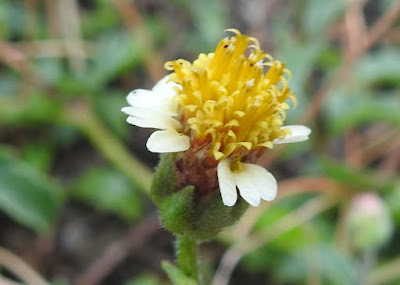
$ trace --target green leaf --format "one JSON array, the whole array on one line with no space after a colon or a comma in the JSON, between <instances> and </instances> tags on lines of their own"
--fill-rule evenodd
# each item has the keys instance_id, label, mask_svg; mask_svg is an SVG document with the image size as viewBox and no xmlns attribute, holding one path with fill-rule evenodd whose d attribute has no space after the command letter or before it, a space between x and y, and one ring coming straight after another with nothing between
<instances>
[{"instance_id":1,"label":"green leaf","mask_svg":"<svg viewBox=\"0 0 400 285\"><path fill-rule=\"evenodd\" d=\"M305 10L303 14L303 21L304 29L307 33L310 38L316 38L327 34L323 34L333 21L339 17L344 10L346 1L329 1L311 0L307 0Z\"/></svg>"},{"instance_id":2,"label":"green leaf","mask_svg":"<svg viewBox=\"0 0 400 285\"><path fill-rule=\"evenodd\" d=\"M34 66L37 73L44 82L48 84L53 84L59 81L64 72L63 69L63 61L59 59L40 58L35 61L35 65Z\"/></svg>"},{"instance_id":3,"label":"green leaf","mask_svg":"<svg viewBox=\"0 0 400 285\"><path fill-rule=\"evenodd\" d=\"M0 99L1 97L5 97L7 98L11 97L17 92L18 88L18 78L16 74L9 72L11 73L3 73L0 77Z\"/></svg>"},{"instance_id":4,"label":"green leaf","mask_svg":"<svg viewBox=\"0 0 400 285\"><path fill-rule=\"evenodd\" d=\"M369 86L380 83L386 83L395 85L400 86L399 81L400 83L400 54L398 49L390 48L384 48L372 53L365 56L359 61L356 67L356 74L359 81L364 85Z\"/></svg>"},{"instance_id":5,"label":"green leaf","mask_svg":"<svg viewBox=\"0 0 400 285\"><path fill-rule=\"evenodd\" d=\"M302 114L306 106L307 94L308 90L305 88L313 70L314 65L320 54L325 49L325 44L321 41L317 40L309 43L297 43L292 41L292 39L286 39L282 46L278 58L284 62L293 75L293 76L289 82L291 88L295 94L299 103L297 107L288 111L289 120L296 118Z\"/></svg>"},{"instance_id":6,"label":"green leaf","mask_svg":"<svg viewBox=\"0 0 400 285\"><path fill-rule=\"evenodd\" d=\"M39 92L31 94L26 100L20 100L20 98L6 97L0 97L0 119L9 124L22 123L30 124L35 123L49 122L53 122L58 119L61 112L61 107L60 103L55 101L51 98L45 94Z\"/></svg>"},{"instance_id":7,"label":"green leaf","mask_svg":"<svg viewBox=\"0 0 400 285\"><path fill-rule=\"evenodd\" d=\"M52 150L50 146L44 143L36 143L32 141L26 144L23 149L23 157L25 161L34 166L38 169L44 171L49 170L52 159Z\"/></svg>"},{"instance_id":8,"label":"green leaf","mask_svg":"<svg viewBox=\"0 0 400 285\"><path fill-rule=\"evenodd\" d=\"M361 170L349 167L347 164L333 160L333 159L324 157L314 161L314 165L310 168L305 170L310 175L316 174L332 178L332 179L357 188L361 191L387 192L392 190L394 186L392 180L380 179L372 170L366 169Z\"/></svg>"},{"instance_id":9,"label":"green leaf","mask_svg":"<svg viewBox=\"0 0 400 285\"><path fill-rule=\"evenodd\" d=\"M129 124L126 123L126 115L121 112L121 108L127 105L126 99L126 94L113 92L111 93L103 94L98 97L95 101L95 108L98 113L100 118L104 121L110 130L120 137L124 137L127 133L129 129Z\"/></svg>"},{"instance_id":10,"label":"green leaf","mask_svg":"<svg viewBox=\"0 0 400 285\"><path fill-rule=\"evenodd\" d=\"M387 205L392 215L394 220L399 228L400 224L400 181L397 181L393 188L393 189L385 198L386 205Z\"/></svg>"},{"instance_id":11,"label":"green leaf","mask_svg":"<svg viewBox=\"0 0 400 285\"><path fill-rule=\"evenodd\" d=\"M203 52L211 51L214 49L217 42L221 37L222 33L227 26L227 13L225 1L204 0L202 1L192 1L188 7L191 11L196 32L189 34L189 46L196 50Z\"/></svg>"},{"instance_id":12,"label":"green leaf","mask_svg":"<svg viewBox=\"0 0 400 285\"><path fill-rule=\"evenodd\" d=\"M356 271L355 267L355 263L342 253L330 246L326 245L321 245L303 249L292 254L279 269L276 276L280 281L301 284L305 283L310 272L316 272L316 274L320 274L323 280L323 284L342 285L350 285L355 284Z\"/></svg>"},{"instance_id":13,"label":"green leaf","mask_svg":"<svg viewBox=\"0 0 400 285\"><path fill-rule=\"evenodd\" d=\"M101 210L111 212L119 215L129 221L131 221L139 217L142 212L142 199L134 189L130 182L122 175L114 171L100 168L88 171L81 176L75 184L73 188L73 196Z\"/></svg>"},{"instance_id":14,"label":"green leaf","mask_svg":"<svg viewBox=\"0 0 400 285\"><path fill-rule=\"evenodd\" d=\"M47 230L57 217L63 200L60 190L48 177L34 168L3 150L0 148L0 210L4 212L18 222L39 232Z\"/></svg>"},{"instance_id":15,"label":"green leaf","mask_svg":"<svg viewBox=\"0 0 400 285\"><path fill-rule=\"evenodd\" d=\"M162 264L162 266L163 270L167 273L173 284L174 285L197 285L197 282L187 276L176 267L170 263L166 261L165 260Z\"/></svg>"},{"instance_id":16,"label":"green leaf","mask_svg":"<svg viewBox=\"0 0 400 285\"><path fill-rule=\"evenodd\" d=\"M335 92L328 100L325 109L329 118L328 122L330 131L333 135L336 135L354 127L367 123L379 121L391 123L400 126L400 117L398 114L398 107L400 103L400 98L396 93L384 92L374 95L374 94L365 89L355 90L351 90L343 88L338 88Z\"/></svg>"},{"instance_id":17,"label":"green leaf","mask_svg":"<svg viewBox=\"0 0 400 285\"><path fill-rule=\"evenodd\" d=\"M99 39L98 44L98 49L96 53L92 70L87 74L89 75L83 77L83 79L92 82L93 88L99 88L112 79L119 73L125 70L131 70L141 62L143 58L143 52L130 33L114 31L115 32L106 34Z\"/></svg>"}]
</instances>

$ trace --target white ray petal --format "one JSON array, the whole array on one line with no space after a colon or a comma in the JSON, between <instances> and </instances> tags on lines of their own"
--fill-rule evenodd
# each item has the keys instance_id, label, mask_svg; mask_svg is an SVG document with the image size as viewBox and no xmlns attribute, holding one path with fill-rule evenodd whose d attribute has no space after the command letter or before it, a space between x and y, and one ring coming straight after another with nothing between
<instances>
[{"instance_id":1,"label":"white ray petal","mask_svg":"<svg viewBox=\"0 0 400 285\"><path fill-rule=\"evenodd\" d=\"M259 173L252 172L252 168L247 167L244 163L242 171L238 173L234 173L235 181L240 193L241 197L248 203L253 206L258 206L261 200L261 197L257 188L260 186L258 182L260 178L258 177Z\"/></svg>"},{"instance_id":2,"label":"white ray petal","mask_svg":"<svg viewBox=\"0 0 400 285\"><path fill-rule=\"evenodd\" d=\"M190 141L188 136L184 135L173 130L161 130L159 131L155 131L149 138L146 144L147 148L152 152L158 153L162 153L179 152L187 150L190 146Z\"/></svg>"},{"instance_id":3,"label":"white ray petal","mask_svg":"<svg viewBox=\"0 0 400 285\"><path fill-rule=\"evenodd\" d=\"M168 81L170 76L171 75L168 75L164 77L159 81L156 84L153 88L152 90L153 92L161 95L166 99L171 100L176 94L174 87L175 87L181 88L181 86L174 82L170 81Z\"/></svg>"},{"instance_id":4,"label":"white ray petal","mask_svg":"<svg viewBox=\"0 0 400 285\"><path fill-rule=\"evenodd\" d=\"M132 91L127 95L127 100L128 104L132 106L136 104L144 105L142 106L150 108L152 104L152 99L156 98L157 95L153 91L145 89L136 89ZM145 99L149 98L149 100Z\"/></svg>"},{"instance_id":5,"label":"white ray petal","mask_svg":"<svg viewBox=\"0 0 400 285\"><path fill-rule=\"evenodd\" d=\"M276 197L277 193L277 182L275 178L271 173L261 166L253 164L243 163L243 170L239 173L236 174L236 183L240 191L244 191L244 187L249 192L257 192L261 199L268 201L272 201Z\"/></svg>"},{"instance_id":6,"label":"white ray petal","mask_svg":"<svg viewBox=\"0 0 400 285\"><path fill-rule=\"evenodd\" d=\"M282 129L288 129L292 132L291 133L282 138L278 138L273 141L274 144L280 144L287 143L300 142L304 141L308 139L310 134L311 134L311 129L305 126L299 125L289 125L287 126L283 126Z\"/></svg>"},{"instance_id":7,"label":"white ray petal","mask_svg":"<svg viewBox=\"0 0 400 285\"><path fill-rule=\"evenodd\" d=\"M230 168L230 161L227 159L223 159L218 163L217 170L218 179L219 183L219 187L221 194L222 200L224 205L228 206L232 206L236 203L237 199L237 193L235 181L233 174Z\"/></svg>"},{"instance_id":8,"label":"white ray petal","mask_svg":"<svg viewBox=\"0 0 400 285\"><path fill-rule=\"evenodd\" d=\"M128 103L133 107L137 108L141 108L153 110L160 112L165 113L171 116L176 115L176 109L174 103L170 100L161 95L152 91L143 89L136 89L128 94L127 99Z\"/></svg>"},{"instance_id":9,"label":"white ray petal","mask_svg":"<svg viewBox=\"0 0 400 285\"><path fill-rule=\"evenodd\" d=\"M125 107L121 109L125 113L129 115L127 122L134 125L141 127L150 128L167 129L171 129L175 130L180 128L181 126L180 122L172 117L171 117L166 114L152 110L141 108L129 107Z\"/></svg>"}]
</instances>

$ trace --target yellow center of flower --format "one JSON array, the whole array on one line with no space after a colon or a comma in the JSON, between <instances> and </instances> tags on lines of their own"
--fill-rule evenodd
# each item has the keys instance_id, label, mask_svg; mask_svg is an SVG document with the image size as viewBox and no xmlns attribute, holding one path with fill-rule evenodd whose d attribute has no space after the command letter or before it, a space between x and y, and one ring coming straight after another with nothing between
<instances>
[{"instance_id":1,"label":"yellow center of flower","mask_svg":"<svg viewBox=\"0 0 400 285\"><path fill-rule=\"evenodd\" d=\"M236 35L220 41L214 53L200 55L193 63L181 59L165 63L165 68L175 72L170 75L170 80L179 84L182 88L175 88L177 94L174 98L179 110L178 118L181 122L183 127L182 132L190 136L192 142L196 140L210 143L210 153L217 160L227 157L242 157L251 151L264 147L272 148L272 141L279 137L285 136L289 131L280 129L286 116L285 110L290 107L285 101L290 97L296 104L296 99L288 85L288 80L285 75L290 77L290 73L280 61L274 61L270 55L261 50L258 41L254 38L243 35L238 31L231 29Z\"/></svg>"}]
</instances>

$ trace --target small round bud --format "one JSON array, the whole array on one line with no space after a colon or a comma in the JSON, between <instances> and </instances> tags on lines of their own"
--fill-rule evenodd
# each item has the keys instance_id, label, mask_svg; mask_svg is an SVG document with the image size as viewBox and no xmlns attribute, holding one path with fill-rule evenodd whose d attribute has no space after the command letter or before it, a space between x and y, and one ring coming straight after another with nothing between
<instances>
[{"instance_id":1,"label":"small round bud","mask_svg":"<svg viewBox=\"0 0 400 285\"><path fill-rule=\"evenodd\" d=\"M387 242L391 236L392 230L392 223L391 218L385 205L381 198L376 193L363 193L354 197L350 206L347 219L350 241L355 248L359 250L378 248Z\"/></svg>"}]
</instances>

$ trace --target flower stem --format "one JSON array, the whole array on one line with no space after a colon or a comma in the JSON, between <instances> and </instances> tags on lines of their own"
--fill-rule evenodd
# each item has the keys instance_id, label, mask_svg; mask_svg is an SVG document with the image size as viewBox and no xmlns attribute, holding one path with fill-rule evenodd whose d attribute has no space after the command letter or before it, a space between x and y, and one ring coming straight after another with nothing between
<instances>
[{"instance_id":1,"label":"flower stem","mask_svg":"<svg viewBox=\"0 0 400 285\"><path fill-rule=\"evenodd\" d=\"M197 241L193 238L186 235L177 235L177 242L176 249L177 261L179 269L188 276L193 279L198 281L197 262Z\"/></svg>"}]
</instances>

